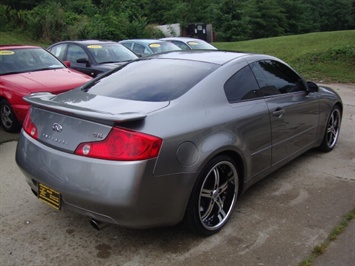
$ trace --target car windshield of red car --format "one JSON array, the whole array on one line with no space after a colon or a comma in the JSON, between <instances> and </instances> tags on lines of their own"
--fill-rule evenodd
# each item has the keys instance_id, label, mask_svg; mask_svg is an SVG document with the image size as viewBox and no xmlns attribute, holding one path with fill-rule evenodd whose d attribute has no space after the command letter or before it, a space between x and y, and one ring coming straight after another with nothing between
<instances>
[{"instance_id":1,"label":"car windshield of red car","mask_svg":"<svg viewBox=\"0 0 355 266\"><path fill-rule=\"evenodd\" d=\"M0 75L21 73L38 71L56 69L65 67L61 62L48 52L41 48L22 48L20 49L12 49L0 50Z\"/></svg>"}]
</instances>

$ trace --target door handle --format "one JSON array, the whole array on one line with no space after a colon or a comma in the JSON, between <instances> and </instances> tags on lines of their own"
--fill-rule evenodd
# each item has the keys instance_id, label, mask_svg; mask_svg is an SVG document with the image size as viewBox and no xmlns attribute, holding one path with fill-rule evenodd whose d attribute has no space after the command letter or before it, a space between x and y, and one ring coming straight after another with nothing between
<instances>
[{"instance_id":1,"label":"door handle","mask_svg":"<svg viewBox=\"0 0 355 266\"><path fill-rule=\"evenodd\" d=\"M285 110L279 107L273 112L272 111L272 115L278 118L280 118L285 114Z\"/></svg>"}]
</instances>

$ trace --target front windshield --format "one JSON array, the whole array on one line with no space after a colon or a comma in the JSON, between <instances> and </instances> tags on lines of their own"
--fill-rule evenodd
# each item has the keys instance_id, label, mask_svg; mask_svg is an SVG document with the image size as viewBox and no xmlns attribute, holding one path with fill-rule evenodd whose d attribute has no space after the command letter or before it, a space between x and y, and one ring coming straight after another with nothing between
<instances>
[{"instance_id":1,"label":"front windshield","mask_svg":"<svg viewBox=\"0 0 355 266\"><path fill-rule=\"evenodd\" d=\"M56 58L48 52L41 48L23 48L19 49L14 49L0 50L0 75L20 73L37 71L54 69L65 68L65 66Z\"/></svg>"},{"instance_id":2,"label":"front windshield","mask_svg":"<svg viewBox=\"0 0 355 266\"><path fill-rule=\"evenodd\" d=\"M181 50L180 48L172 43L168 42L160 42L158 43L153 43L149 44L150 49L151 49L154 54L159 53L171 51L174 51Z\"/></svg>"},{"instance_id":3,"label":"front windshield","mask_svg":"<svg viewBox=\"0 0 355 266\"><path fill-rule=\"evenodd\" d=\"M100 64L107 63L122 62L137 59L137 56L127 48L120 44L113 43L111 44L110 44L88 45L87 47L97 63Z\"/></svg>"},{"instance_id":4,"label":"front windshield","mask_svg":"<svg viewBox=\"0 0 355 266\"><path fill-rule=\"evenodd\" d=\"M199 49L216 50L218 49L206 42L198 41L189 41L187 42L189 46L193 49Z\"/></svg>"}]
</instances>

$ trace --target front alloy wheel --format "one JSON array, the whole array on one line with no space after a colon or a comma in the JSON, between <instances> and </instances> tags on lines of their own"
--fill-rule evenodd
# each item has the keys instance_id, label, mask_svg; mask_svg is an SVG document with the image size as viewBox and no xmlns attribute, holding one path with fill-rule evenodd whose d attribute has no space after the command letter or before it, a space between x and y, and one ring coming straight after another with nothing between
<instances>
[{"instance_id":1,"label":"front alloy wheel","mask_svg":"<svg viewBox=\"0 0 355 266\"><path fill-rule=\"evenodd\" d=\"M236 166L232 159L226 156L218 156L208 163L198 179L191 196L185 217L185 221L190 229L196 233L207 236L215 233L223 227L230 217L234 208L238 191L238 174Z\"/></svg>"},{"instance_id":2,"label":"front alloy wheel","mask_svg":"<svg viewBox=\"0 0 355 266\"><path fill-rule=\"evenodd\" d=\"M341 112L339 107L335 106L332 111L329 117L327 122L326 129L320 149L326 152L331 151L335 146L337 142L340 130L341 120Z\"/></svg>"},{"instance_id":3,"label":"front alloy wheel","mask_svg":"<svg viewBox=\"0 0 355 266\"><path fill-rule=\"evenodd\" d=\"M7 100L1 100L0 103L0 113L1 123L6 132L16 132L19 130L20 126L20 125L15 115L11 106Z\"/></svg>"}]
</instances>

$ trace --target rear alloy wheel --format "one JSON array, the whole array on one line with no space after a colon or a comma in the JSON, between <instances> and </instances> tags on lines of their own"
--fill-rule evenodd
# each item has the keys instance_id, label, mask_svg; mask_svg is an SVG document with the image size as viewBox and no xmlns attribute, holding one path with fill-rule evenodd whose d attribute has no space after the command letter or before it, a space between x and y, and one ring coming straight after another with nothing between
<instances>
[{"instance_id":1,"label":"rear alloy wheel","mask_svg":"<svg viewBox=\"0 0 355 266\"><path fill-rule=\"evenodd\" d=\"M5 130L5 131L13 133L13 132L17 132L20 128L20 124L17 119L15 115L11 106L7 100L1 100L0 103L0 112L1 124Z\"/></svg>"},{"instance_id":2,"label":"rear alloy wheel","mask_svg":"<svg viewBox=\"0 0 355 266\"><path fill-rule=\"evenodd\" d=\"M236 201L238 193L239 183L237 168L234 162L230 157L222 155L214 158L207 164L201 173L193 189L185 215L185 223L189 229L198 234L206 236L212 235L221 229L226 223L232 214Z\"/></svg>"},{"instance_id":3,"label":"rear alloy wheel","mask_svg":"<svg viewBox=\"0 0 355 266\"><path fill-rule=\"evenodd\" d=\"M335 106L332 111L328 119L325 132L324 135L323 140L319 148L323 151L328 152L332 150L335 146L337 142L339 134L341 122L341 112L339 107Z\"/></svg>"}]
</instances>

